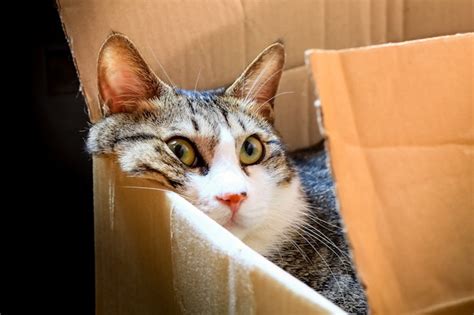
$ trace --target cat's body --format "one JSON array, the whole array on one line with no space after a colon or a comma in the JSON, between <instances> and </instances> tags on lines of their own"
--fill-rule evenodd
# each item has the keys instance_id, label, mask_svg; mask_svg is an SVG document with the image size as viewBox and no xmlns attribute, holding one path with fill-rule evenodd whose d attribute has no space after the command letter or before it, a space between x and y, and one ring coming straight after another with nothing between
<instances>
[{"instance_id":1,"label":"cat's body","mask_svg":"<svg viewBox=\"0 0 474 315\"><path fill-rule=\"evenodd\" d=\"M307 200L310 215L307 217L306 226L299 229L298 234L291 242L287 242L282 249L272 255L269 259L350 313L363 314L367 312L367 305L364 291L359 282L355 273L343 230L341 221L337 208L332 177L328 168L326 153L322 145L318 145L313 147L291 153L290 156L298 171Z\"/></svg>"},{"instance_id":2,"label":"cat's body","mask_svg":"<svg viewBox=\"0 0 474 315\"><path fill-rule=\"evenodd\" d=\"M116 156L123 171L131 175L147 178L181 195L254 249L272 260L349 311L361 311L353 305L365 305L365 300L347 257L347 248L341 231L325 232L312 221L319 216L317 207L330 206L330 215L336 215L334 204L322 205L307 202L307 198L315 198L310 185L305 189L301 184L298 172L289 158L279 137L273 127L273 103L284 62L284 50L281 44L270 45L229 88L202 92L182 90L170 87L157 78L128 39L121 35L113 34L101 48L98 71L99 91L107 117L93 126L90 131L87 146L91 154L112 154ZM339 220L333 216L318 219L332 223L338 227ZM332 196L332 186L326 182L328 196ZM359 301L349 301L350 290ZM329 249L333 241L338 248Z\"/></svg>"}]
</instances>

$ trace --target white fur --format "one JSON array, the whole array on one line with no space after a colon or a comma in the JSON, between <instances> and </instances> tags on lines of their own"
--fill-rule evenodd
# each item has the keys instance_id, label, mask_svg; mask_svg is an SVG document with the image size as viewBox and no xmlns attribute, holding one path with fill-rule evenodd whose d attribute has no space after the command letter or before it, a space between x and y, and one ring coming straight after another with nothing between
<instances>
[{"instance_id":1,"label":"white fur","mask_svg":"<svg viewBox=\"0 0 474 315\"><path fill-rule=\"evenodd\" d=\"M296 176L289 185L278 186L269 173L259 164L247 167L248 177L242 169L239 160L239 155L241 143L235 143L234 137L228 129L222 128L220 132L220 138L206 176L196 175L191 176L188 188L189 196L194 204L210 217L223 226L255 250L263 254L267 253L275 246L289 238L288 234L305 216L304 203L301 197L300 184ZM231 221L232 213L229 208L218 201L215 197L224 194L239 194L243 192L247 192L247 198L242 204L233 221Z\"/></svg>"}]
</instances>

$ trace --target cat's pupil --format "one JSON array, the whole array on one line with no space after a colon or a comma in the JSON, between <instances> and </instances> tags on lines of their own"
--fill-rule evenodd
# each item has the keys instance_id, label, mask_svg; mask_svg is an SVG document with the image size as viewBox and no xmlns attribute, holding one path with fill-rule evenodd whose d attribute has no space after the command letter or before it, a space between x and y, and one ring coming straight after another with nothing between
<instances>
[{"instance_id":1,"label":"cat's pupil","mask_svg":"<svg viewBox=\"0 0 474 315\"><path fill-rule=\"evenodd\" d=\"M247 141L245 141L244 145L244 149L247 154L247 155L252 156L253 152L254 154L255 147L251 142Z\"/></svg>"},{"instance_id":2,"label":"cat's pupil","mask_svg":"<svg viewBox=\"0 0 474 315\"><path fill-rule=\"evenodd\" d=\"M185 152L185 148L180 144L176 144L173 149L174 153L178 158L182 158L184 156Z\"/></svg>"}]
</instances>

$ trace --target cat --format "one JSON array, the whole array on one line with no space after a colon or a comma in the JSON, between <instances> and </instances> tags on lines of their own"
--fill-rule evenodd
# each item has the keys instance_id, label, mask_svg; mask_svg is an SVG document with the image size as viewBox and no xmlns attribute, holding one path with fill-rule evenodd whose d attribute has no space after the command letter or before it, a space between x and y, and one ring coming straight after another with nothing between
<instances>
[{"instance_id":1,"label":"cat","mask_svg":"<svg viewBox=\"0 0 474 315\"><path fill-rule=\"evenodd\" d=\"M150 179L185 198L252 248L336 302L348 312L365 311L365 298L347 256L347 248L337 219L330 223L340 230L329 233L338 240L329 239L310 222L317 220L317 212L308 202L310 197L301 182L298 172L273 126L274 118L273 102L277 91L285 60L284 45L276 42L266 48L229 87L206 91L188 91L169 86L154 74L130 40L122 34L112 33L100 49L98 63L98 80L99 96L105 118L93 125L88 132L87 149L93 155L112 154L116 156L122 170L130 175ZM340 260L348 263L335 263L339 269L336 276L329 265L320 265L323 256L307 255L305 251L322 252L329 257L329 247ZM305 278L306 265L318 266L309 273L325 281ZM318 250L309 241L313 239L318 235L325 245ZM301 237L307 234L306 243ZM335 280L334 284L328 278Z\"/></svg>"}]
</instances>

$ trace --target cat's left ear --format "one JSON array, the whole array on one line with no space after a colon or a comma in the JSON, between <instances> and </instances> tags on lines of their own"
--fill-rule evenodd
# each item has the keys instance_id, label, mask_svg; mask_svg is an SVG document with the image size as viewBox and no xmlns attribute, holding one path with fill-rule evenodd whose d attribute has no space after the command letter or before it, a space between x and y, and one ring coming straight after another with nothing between
<instances>
[{"instance_id":1,"label":"cat's left ear","mask_svg":"<svg viewBox=\"0 0 474 315\"><path fill-rule=\"evenodd\" d=\"M257 112L272 124L274 119L273 114L273 110L274 98L276 94L285 62L285 55L284 46L280 43L274 43L268 47L249 65L235 82L226 90L225 94L246 100L251 100L250 105L254 107Z\"/></svg>"},{"instance_id":2,"label":"cat's left ear","mask_svg":"<svg viewBox=\"0 0 474 315\"><path fill-rule=\"evenodd\" d=\"M131 112L148 109L150 103L144 101L161 95L166 92L172 89L159 79L154 73L142 57L131 41L125 36L119 33L112 33L106 40L99 52L98 67L98 83L99 95L104 107L105 114L111 114L123 112Z\"/></svg>"}]
</instances>

